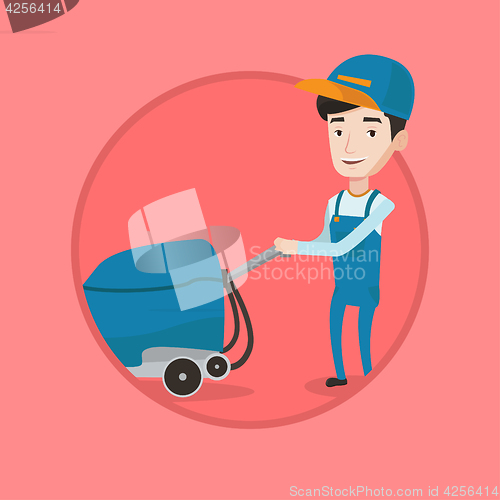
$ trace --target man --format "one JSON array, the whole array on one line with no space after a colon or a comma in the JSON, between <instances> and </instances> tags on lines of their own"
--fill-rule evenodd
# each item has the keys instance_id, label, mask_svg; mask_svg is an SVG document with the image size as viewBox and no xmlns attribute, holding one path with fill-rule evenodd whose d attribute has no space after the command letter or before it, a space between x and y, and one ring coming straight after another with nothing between
<instances>
[{"instance_id":1,"label":"man","mask_svg":"<svg viewBox=\"0 0 500 500\"><path fill-rule=\"evenodd\" d=\"M348 178L348 189L341 191L328 201L322 233L314 240L308 242L276 238L276 248L286 254L333 256L335 285L330 312L330 332L336 375L325 382L328 387L347 384L342 355L341 336L344 313L347 305L359 307L358 332L364 375L372 370L370 347L371 327L375 310L379 303L379 283L382 222L394 210L394 203L379 192L369 188L369 178L384 167L395 151L402 151L408 144L408 133L404 128L412 110L414 98L413 78L403 65L391 59L375 55L361 55L349 59L338 66L326 80L312 79L300 81L296 87L318 95L317 108L321 117L327 121L331 155L334 167L341 176Z\"/></svg>"}]
</instances>

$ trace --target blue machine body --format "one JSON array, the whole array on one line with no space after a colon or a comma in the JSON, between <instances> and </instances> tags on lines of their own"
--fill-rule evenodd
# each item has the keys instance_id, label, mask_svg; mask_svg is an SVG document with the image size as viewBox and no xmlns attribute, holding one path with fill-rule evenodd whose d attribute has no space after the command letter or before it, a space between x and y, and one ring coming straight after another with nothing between
<instances>
[{"instance_id":1,"label":"blue machine body","mask_svg":"<svg viewBox=\"0 0 500 500\"><path fill-rule=\"evenodd\" d=\"M128 250L109 257L98 266L84 284L85 295L92 315L101 334L118 359L127 367L139 366L142 362L142 351L152 347L172 347L222 351L224 340L224 291L220 266L212 246L206 240L187 240L164 243L139 253L144 264L150 256L161 259L163 272L142 272L134 250Z\"/></svg>"}]
</instances>

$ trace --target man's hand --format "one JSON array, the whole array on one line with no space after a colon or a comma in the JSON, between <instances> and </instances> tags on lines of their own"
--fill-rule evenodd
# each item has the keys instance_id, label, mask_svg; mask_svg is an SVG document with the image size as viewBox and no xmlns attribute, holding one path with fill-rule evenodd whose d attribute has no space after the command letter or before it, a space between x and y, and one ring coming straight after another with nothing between
<instances>
[{"instance_id":1,"label":"man's hand","mask_svg":"<svg viewBox=\"0 0 500 500\"><path fill-rule=\"evenodd\" d=\"M292 255L297 254L298 248L298 242L295 240L289 240L277 237L274 242L276 250L280 251L285 255Z\"/></svg>"}]
</instances>

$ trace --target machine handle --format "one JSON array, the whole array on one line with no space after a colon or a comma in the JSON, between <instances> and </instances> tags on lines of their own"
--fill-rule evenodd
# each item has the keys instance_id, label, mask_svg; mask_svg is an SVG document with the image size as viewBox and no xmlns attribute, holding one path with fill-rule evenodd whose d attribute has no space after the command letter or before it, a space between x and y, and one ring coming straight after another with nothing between
<instances>
[{"instance_id":1,"label":"machine handle","mask_svg":"<svg viewBox=\"0 0 500 500\"><path fill-rule=\"evenodd\" d=\"M277 257L280 256L287 258L292 255L286 255L276 249L274 245L263 252L257 255L248 261L244 264L233 270L227 277L227 281L230 282L255 269L266 263L271 261Z\"/></svg>"}]
</instances>

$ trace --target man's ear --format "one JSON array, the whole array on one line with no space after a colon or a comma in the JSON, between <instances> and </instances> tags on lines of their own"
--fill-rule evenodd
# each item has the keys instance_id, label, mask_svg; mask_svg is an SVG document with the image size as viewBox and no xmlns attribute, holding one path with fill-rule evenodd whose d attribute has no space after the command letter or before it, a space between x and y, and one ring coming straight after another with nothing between
<instances>
[{"instance_id":1,"label":"man's ear","mask_svg":"<svg viewBox=\"0 0 500 500\"><path fill-rule=\"evenodd\" d=\"M405 149L408 143L408 132L405 130L401 130L401 131L397 133L392 142L393 142L393 147L395 151L401 151Z\"/></svg>"}]
</instances>

